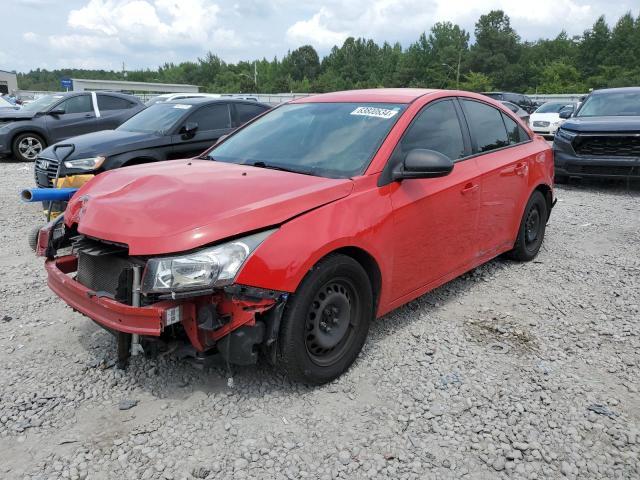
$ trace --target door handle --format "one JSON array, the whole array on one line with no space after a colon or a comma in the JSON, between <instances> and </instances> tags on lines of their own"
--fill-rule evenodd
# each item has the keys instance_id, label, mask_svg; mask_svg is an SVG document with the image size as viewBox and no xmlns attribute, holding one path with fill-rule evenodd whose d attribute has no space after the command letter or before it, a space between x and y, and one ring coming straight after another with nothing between
<instances>
[{"instance_id":1,"label":"door handle","mask_svg":"<svg viewBox=\"0 0 640 480\"><path fill-rule=\"evenodd\" d=\"M93 114L87 113L86 115L85 113L85 118L92 118L93 116Z\"/></svg>"},{"instance_id":2,"label":"door handle","mask_svg":"<svg viewBox=\"0 0 640 480\"><path fill-rule=\"evenodd\" d=\"M462 188L461 192L463 195L473 193L479 189L479 184L467 183L463 189Z\"/></svg>"}]
</instances>

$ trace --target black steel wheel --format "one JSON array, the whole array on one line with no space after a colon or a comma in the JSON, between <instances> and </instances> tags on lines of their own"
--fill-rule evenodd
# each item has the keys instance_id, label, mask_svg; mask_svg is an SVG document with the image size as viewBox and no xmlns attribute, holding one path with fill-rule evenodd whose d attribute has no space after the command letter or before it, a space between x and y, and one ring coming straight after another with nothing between
<instances>
[{"instance_id":1,"label":"black steel wheel","mask_svg":"<svg viewBox=\"0 0 640 480\"><path fill-rule=\"evenodd\" d=\"M549 213L544 195L539 191L535 191L530 198L526 206L513 250L509 251L509 256L514 259L520 261L529 261L536 257L543 242Z\"/></svg>"},{"instance_id":2,"label":"black steel wheel","mask_svg":"<svg viewBox=\"0 0 640 480\"><path fill-rule=\"evenodd\" d=\"M307 275L296 292L289 298L283 317L279 339L279 363L291 379L311 384L320 384L330 381L346 371L356 358L366 339L369 323L374 314L374 303L371 285L366 272L360 264L352 258L344 255L332 255L317 264Z\"/></svg>"}]
</instances>

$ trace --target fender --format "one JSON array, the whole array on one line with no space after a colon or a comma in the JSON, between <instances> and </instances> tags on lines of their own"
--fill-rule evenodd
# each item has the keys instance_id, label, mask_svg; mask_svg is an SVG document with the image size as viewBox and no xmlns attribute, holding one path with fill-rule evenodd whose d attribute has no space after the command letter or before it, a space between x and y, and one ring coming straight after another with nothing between
<instances>
[{"instance_id":1,"label":"fender","mask_svg":"<svg viewBox=\"0 0 640 480\"><path fill-rule=\"evenodd\" d=\"M354 247L364 251L375 260L383 280L379 295L379 310L388 303L391 291L385 284L385 279L390 278L393 260L391 244L393 237L392 208L387 187L380 188L376 187L377 175L356 178L354 193L346 197L303 214L285 223L274 233L263 242L247 261L236 279L236 283L245 285L286 292L295 292L303 278L316 263L329 254L343 248ZM355 205L360 215L355 219L351 216ZM349 208L343 208L344 202L349 202Z\"/></svg>"},{"instance_id":2,"label":"fender","mask_svg":"<svg viewBox=\"0 0 640 480\"><path fill-rule=\"evenodd\" d=\"M29 132L34 133L38 135L44 139L47 145L51 145L53 143L51 139L46 130L38 126L31 123L23 125L20 125L20 121L16 121L17 125L11 128L10 132L10 136L9 145L11 146L16 136L20 134Z\"/></svg>"},{"instance_id":3,"label":"fender","mask_svg":"<svg viewBox=\"0 0 640 480\"><path fill-rule=\"evenodd\" d=\"M123 153L107 159L107 164L103 170L110 170L122 167L124 165L131 160L138 159L143 159L148 160L149 163L159 161L166 160L166 155L163 155L162 152L155 149L145 149L143 150L136 150L129 152ZM162 150L161 146L159 150Z\"/></svg>"}]
</instances>

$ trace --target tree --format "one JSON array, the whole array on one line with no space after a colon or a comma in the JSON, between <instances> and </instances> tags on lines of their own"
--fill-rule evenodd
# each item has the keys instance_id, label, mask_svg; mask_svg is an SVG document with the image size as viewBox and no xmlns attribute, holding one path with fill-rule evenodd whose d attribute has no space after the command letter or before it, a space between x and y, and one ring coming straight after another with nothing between
<instances>
[{"instance_id":1,"label":"tree","mask_svg":"<svg viewBox=\"0 0 640 480\"><path fill-rule=\"evenodd\" d=\"M491 91L493 88L490 77L482 73L470 71L465 76L463 81L460 85L460 89L475 92L482 92Z\"/></svg>"}]
</instances>

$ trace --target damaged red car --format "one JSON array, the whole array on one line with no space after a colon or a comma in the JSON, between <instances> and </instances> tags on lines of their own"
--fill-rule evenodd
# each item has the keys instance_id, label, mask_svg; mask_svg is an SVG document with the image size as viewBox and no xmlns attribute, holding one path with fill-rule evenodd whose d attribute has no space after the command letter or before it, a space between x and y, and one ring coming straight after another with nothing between
<instances>
[{"instance_id":1,"label":"damaged red car","mask_svg":"<svg viewBox=\"0 0 640 480\"><path fill-rule=\"evenodd\" d=\"M62 217L40 230L38 252L46 258L49 287L74 309L117 334L120 361L152 342L185 341L199 359L217 353L230 364L252 364L261 356L281 367L293 379L316 385L332 380L349 368L363 347L371 321L502 253L521 261L532 260L540 249L553 203L553 157L548 145L502 105L483 96L461 91L409 89L378 89L325 94L297 100L269 111L241 128L197 158L130 167L100 174L75 193Z\"/></svg>"}]
</instances>

